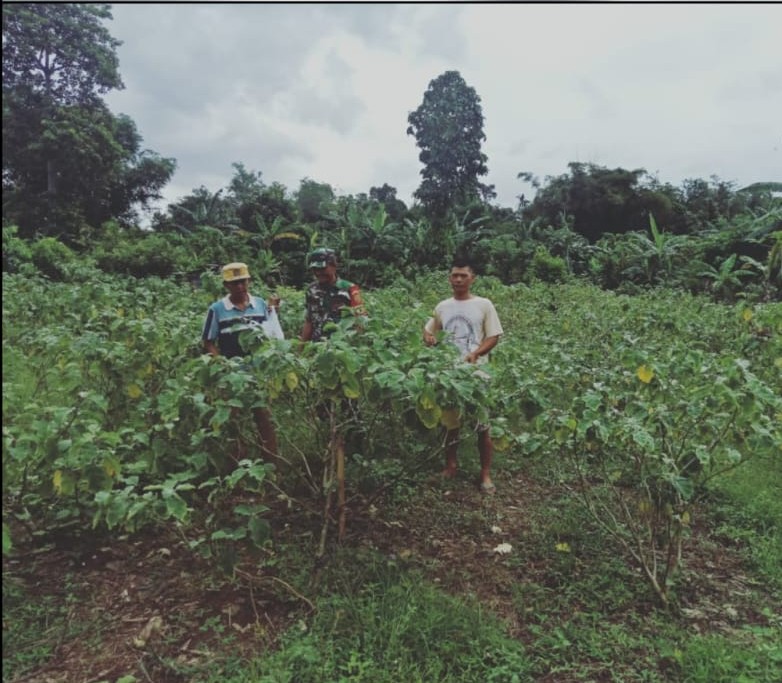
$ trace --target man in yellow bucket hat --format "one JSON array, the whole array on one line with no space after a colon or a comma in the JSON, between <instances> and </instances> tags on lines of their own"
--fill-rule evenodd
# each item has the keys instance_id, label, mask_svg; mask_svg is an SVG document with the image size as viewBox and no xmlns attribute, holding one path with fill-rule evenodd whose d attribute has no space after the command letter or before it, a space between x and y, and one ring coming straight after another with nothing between
<instances>
[{"instance_id":1,"label":"man in yellow bucket hat","mask_svg":"<svg viewBox=\"0 0 782 683\"><path fill-rule=\"evenodd\" d=\"M228 295L209 306L202 333L202 340L206 352L213 356L221 355L228 358L241 357L248 355L240 344L239 333L248 327L257 325L263 327L271 318L275 319L280 302L278 297L272 295L267 303L264 299L251 295L249 291L250 275L248 267L245 263L233 262L222 267L222 279ZM266 458L277 459L277 443L275 430L268 408L253 408L253 414L260 438L262 452Z\"/></svg>"}]
</instances>

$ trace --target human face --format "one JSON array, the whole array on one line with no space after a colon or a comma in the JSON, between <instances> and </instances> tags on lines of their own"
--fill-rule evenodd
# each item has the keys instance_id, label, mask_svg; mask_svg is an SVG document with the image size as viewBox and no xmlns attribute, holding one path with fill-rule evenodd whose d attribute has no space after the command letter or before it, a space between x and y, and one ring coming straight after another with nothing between
<instances>
[{"instance_id":1,"label":"human face","mask_svg":"<svg viewBox=\"0 0 782 683\"><path fill-rule=\"evenodd\" d=\"M455 299L468 298L470 293L470 288L475 278L475 276L471 268L467 267L453 267L449 275L449 280Z\"/></svg>"},{"instance_id":2,"label":"human face","mask_svg":"<svg viewBox=\"0 0 782 683\"><path fill-rule=\"evenodd\" d=\"M337 279L337 273L336 275L337 268L336 264L328 264L322 268L311 268L312 272L319 284L324 286L334 284Z\"/></svg>"},{"instance_id":3,"label":"human face","mask_svg":"<svg viewBox=\"0 0 782 683\"><path fill-rule=\"evenodd\" d=\"M249 279L242 279L224 283L228 291L230 300L235 304L241 304L247 301L248 297L249 283Z\"/></svg>"}]
</instances>

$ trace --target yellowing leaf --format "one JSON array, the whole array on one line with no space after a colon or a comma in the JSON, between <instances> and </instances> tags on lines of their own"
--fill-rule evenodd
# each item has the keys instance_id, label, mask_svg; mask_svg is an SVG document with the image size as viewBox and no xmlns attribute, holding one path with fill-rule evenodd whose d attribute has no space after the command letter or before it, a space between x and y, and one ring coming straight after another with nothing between
<instances>
[{"instance_id":1,"label":"yellowing leaf","mask_svg":"<svg viewBox=\"0 0 782 683\"><path fill-rule=\"evenodd\" d=\"M292 371L287 373L285 379L285 383L289 390L291 391L295 390L299 383L299 379L295 372Z\"/></svg>"},{"instance_id":2,"label":"yellowing leaf","mask_svg":"<svg viewBox=\"0 0 782 683\"><path fill-rule=\"evenodd\" d=\"M75 477L69 472L58 469L54 473L52 479L53 487L58 495L68 496L74 493L76 482L77 484Z\"/></svg>"},{"instance_id":3,"label":"yellowing leaf","mask_svg":"<svg viewBox=\"0 0 782 683\"><path fill-rule=\"evenodd\" d=\"M355 399L360 396L360 392L357 387L351 386L344 384L342 388L343 388L343 393L346 398Z\"/></svg>"},{"instance_id":4,"label":"yellowing leaf","mask_svg":"<svg viewBox=\"0 0 782 683\"><path fill-rule=\"evenodd\" d=\"M117 317L124 317L125 315L125 313L124 308L121 307L116 310Z\"/></svg>"},{"instance_id":5,"label":"yellowing leaf","mask_svg":"<svg viewBox=\"0 0 782 683\"><path fill-rule=\"evenodd\" d=\"M439 424L442 412L439 406L434 405L432 408L425 408L422 401L421 403L416 404L416 414L424 426L428 429L432 429Z\"/></svg>"},{"instance_id":6,"label":"yellowing leaf","mask_svg":"<svg viewBox=\"0 0 782 683\"><path fill-rule=\"evenodd\" d=\"M460 414L458 410L453 408L443 410L440 420L441 424L448 429L457 429L460 425Z\"/></svg>"},{"instance_id":7,"label":"yellowing leaf","mask_svg":"<svg viewBox=\"0 0 782 683\"><path fill-rule=\"evenodd\" d=\"M435 402L428 396L424 393L419 400L421 407L426 410L430 410L436 406Z\"/></svg>"},{"instance_id":8,"label":"yellowing leaf","mask_svg":"<svg viewBox=\"0 0 782 683\"><path fill-rule=\"evenodd\" d=\"M127 395L132 399L137 399L143 395L143 391L137 384L133 383L128 386L127 391Z\"/></svg>"},{"instance_id":9,"label":"yellowing leaf","mask_svg":"<svg viewBox=\"0 0 782 683\"><path fill-rule=\"evenodd\" d=\"M688 511L686 511L681 514L681 524L684 526L688 526L690 523L690 515Z\"/></svg>"},{"instance_id":10,"label":"yellowing leaf","mask_svg":"<svg viewBox=\"0 0 782 683\"><path fill-rule=\"evenodd\" d=\"M642 382L646 384L650 383L654 377L654 372L651 368L646 365L640 365L636 372L638 379Z\"/></svg>"},{"instance_id":11,"label":"yellowing leaf","mask_svg":"<svg viewBox=\"0 0 782 683\"><path fill-rule=\"evenodd\" d=\"M278 398L281 392L283 383L282 379L278 377L274 377L269 381L268 386L269 396L272 400Z\"/></svg>"},{"instance_id":12,"label":"yellowing leaf","mask_svg":"<svg viewBox=\"0 0 782 683\"><path fill-rule=\"evenodd\" d=\"M112 478L116 477L119 473L120 465L119 461L115 458L107 457L109 458L104 459L103 468L107 476Z\"/></svg>"},{"instance_id":13,"label":"yellowing leaf","mask_svg":"<svg viewBox=\"0 0 782 683\"><path fill-rule=\"evenodd\" d=\"M742 318L745 322L749 322L752 320L753 316L753 312L751 309L747 308L743 310L742 314Z\"/></svg>"},{"instance_id":14,"label":"yellowing leaf","mask_svg":"<svg viewBox=\"0 0 782 683\"><path fill-rule=\"evenodd\" d=\"M559 552L567 553L571 552L571 548L567 542L563 542L561 543L557 543L555 546L556 551Z\"/></svg>"},{"instance_id":15,"label":"yellowing leaf","mask_svg":"<svg viewBox=\"0 0 782 683\"><path fill-rule=\"evenodd\" d=\"M508 438L503 436L493 440L493 445L495 450L499 452L507 451L510 445L510 442Z\"/></svg>"}]
</instances>

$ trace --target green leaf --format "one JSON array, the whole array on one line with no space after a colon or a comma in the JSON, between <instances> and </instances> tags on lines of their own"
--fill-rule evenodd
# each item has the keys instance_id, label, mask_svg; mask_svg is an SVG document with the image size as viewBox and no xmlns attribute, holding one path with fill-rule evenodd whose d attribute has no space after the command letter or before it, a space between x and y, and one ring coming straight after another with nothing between
<instances>
[{"instance_id":1,"label":"green leaf","mask_svg":"<svg viewBox=\"0 0 782 683\"><path fill-rule=\"evenodd\" d=\"M9 554L13 546L12 545L10 529L6 523L2 523L2 551L3 555Z\"/></svg>"},{"instance_id":2,"label":"green leaf","mask_svg":"<svg viewBox=\"0 0 782 683\"><path fill-rule=\"evenodd\" d=\"M341 375L343 394L348 398L355 399L360 396L360 387L358 379L355 375L344 372Z\"/></svg>"},{"instance_id":3,"label":"green leaf","mask_svg":"<svg viewBox=\"0 0 782 683\"><path fill-rule=\"evenodd\" d=\"M654 452L656 448L656 444L652 435L644 429L640 427L636 427L631 435L634 442L648 453Z\"/></svg>"},{"instance_id":4,"label":"green leaf","mask_svg":"<svg viewBox=\"0 0 782 683\"><path fill-rule=\"evenodd\" d=\"M431 407L426 407L419 402L416 405L416 413L422 424L428 429L433 429L439 424L442 414L442 412L439 406L429 404Z\"/></svg>"},{"instance_id":5,"label":"green leaf","mask_svg":"<svg viewBox=\"0 0 782 683\"><path fill-rule=\"evenodd\" d=\"M250 538L253 544L257 547L261 547L271 536L271 527L267 521L258 517L252 517L248 522L248 528L250 532Z\"/></svg>"},{"instance_id":6,"label":"green leaf","mask_svg":"<svg viewBox=\"0 0 782 683\"><path fill-rule=\"evenodd\" d=\"M671 483L674 488L685 501L690 500L694 492L694 485L691 479L681 476L676 476L671 478Z\"/></svg>"},{"instance_id":7,"label":"green leaf","mask_svg":"<svg viewBox=\"0 0 782 683\"><path fill-rule=\"evenodd\" d=\"M734 448L728 447L725 452L727 459L730 464L736 464L740 463L742 459L742 455L739 451Z\"/></svg>"},{"instance_id":8,"label":"green leaf","mask_svg":"<svg viewBox=\"0 0 782 683\"><path fill-rule=\"evenodd\" d=\"M167 513L171 516L180 521L185 521L188 514L188 509L185 501L171 489L163 489L163 497Z\"/></svg>"}]
</instances>

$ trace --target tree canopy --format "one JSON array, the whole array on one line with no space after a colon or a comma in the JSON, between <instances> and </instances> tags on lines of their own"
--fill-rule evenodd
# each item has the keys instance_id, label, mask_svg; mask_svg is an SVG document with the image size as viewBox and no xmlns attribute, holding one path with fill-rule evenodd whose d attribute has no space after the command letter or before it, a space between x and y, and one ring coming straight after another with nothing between
<instances>
[{"instance_id":1,"label":"tree canopy","mask_svg":"<svg viewBox=\"0 0 782 683\"><path fill-rule=\"evenodd\" d=\"M3 88L15 91L24 90L44 95L50 104L69 105L94 101L95 95L104 94L110 90L124 88L118 69L119 63L115 50L122 42L113 38L101 21L112 18L109 4L99 3L5 3L3 9Z\"/></svg>"},{"instance_id":2,"label":"tree canopy","mask_svg":"<svg viewBox=\"0 0 782 683\"><path fill-rule=\"evenodd\" d=\"M95 227L112 218L133 220L136 206L145 207L156 198L175 170L175 161L141 148L142 139L133 121L125 115L114 115L99 96L111 90L123 88L115 49L122 43L112 37L102 22L111 19L110 5L79 3L10 3L3 5L3 217L18 224L21 235L56 234L71 238L85 225Z\"/></svg>"},{"instance_id":3,"label":"tree canopy","mask_svg":"<svg viewBox=\"0 0 782 683\"><path fill-rule=\"evenodd\" d=\"M479 178L488 173L487 156L481 152L481 144L486 138L483 128L484 121L480 98L472 87L468 86L458 71L447 71L430 82L420 106L408 116L407 134L415 136L420 152L419 159L424 165L421 174L423 179L415 194L433 217L442 218L450 211L477 198L487 199L494 196L493 187L480 183Z\"/></svg>"}]
</instances>

